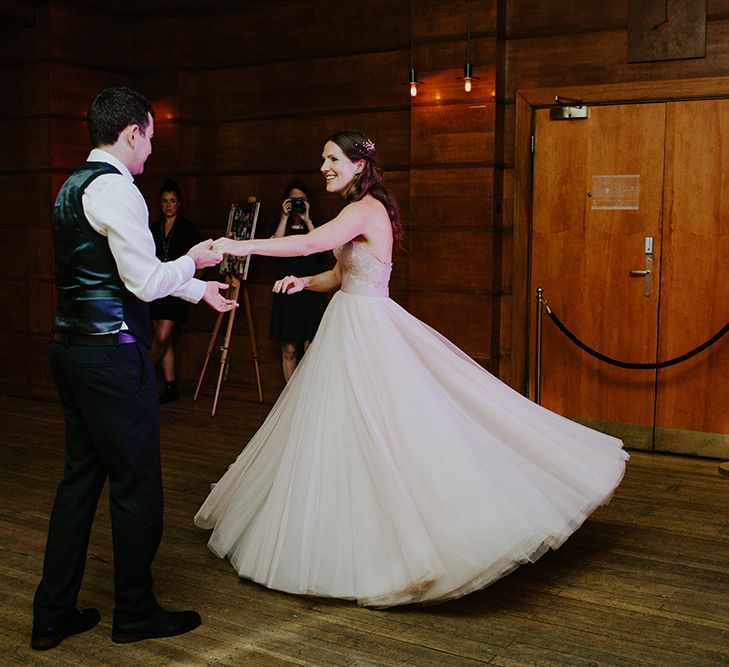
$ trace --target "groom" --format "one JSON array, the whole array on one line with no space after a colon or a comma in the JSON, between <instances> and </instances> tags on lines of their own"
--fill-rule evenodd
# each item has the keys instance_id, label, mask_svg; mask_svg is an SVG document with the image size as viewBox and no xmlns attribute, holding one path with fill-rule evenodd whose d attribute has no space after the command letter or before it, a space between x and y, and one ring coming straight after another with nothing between
<instances>
[{"instance_id":1,"label":"groom","mask_svg":"<svg viewBox=\"0 0 729 667\"><path fill-rule=\"evenodd\" d=\"M153 110L148 100L129 88L109 88L98 93L90 105L87 121L93 148L88 158L61 187L52 213L58 297L49 361L65 418L65 467L51 514L42 577L33 601L32 649L52 649L67 637L92 629L101 619L98 609L77 609L90 532L100 494L108 476L114 559L115 601L112 640L119 643L183 634L202 623L196 611L169 612L160 607L152 590L151 566L162 535L163 506L159 438L159 406L149 349L150 327L146 302L172 294L192 302L203 300L220 313L238 305L220 293L227 285L213 281L207 283L194 278L195 270L217 264L223 257L210 249L210 240L199 244L174 262L159 263L148 225L148 209L132 178L141 173L152 150Z\"/></svg>"}]
</instances>

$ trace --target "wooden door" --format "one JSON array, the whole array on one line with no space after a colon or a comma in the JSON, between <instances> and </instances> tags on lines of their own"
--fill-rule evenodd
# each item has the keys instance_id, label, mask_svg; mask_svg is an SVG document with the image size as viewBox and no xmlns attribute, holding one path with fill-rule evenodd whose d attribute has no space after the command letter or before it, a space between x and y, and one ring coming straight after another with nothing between
<instances>
[{"instance_id":1,"label":"wooden door","mask_svg":"<svg viewBox=\"0 0 729 667\"><path fill-rule=\"evenodd\" d=\"M531 268L531 289L541 286L551 308L569 329L588 345L613 358L635 362L666 360L685 353L709 338L729 320L729 273L725 263L729 253L729 100L699 101L590 107L587 120L551 121L547 110L536 111ZM545 316L540 401L548 408L624 438L627 446L727 458L729 451L729 336L689 361L659 371L622 369L595 359L570 342ZM617 187L628 178L640 187L637 201L610 201L603 188ZM629 274L646 268L645 238L652 239L651 292L646 296L644 279Z\"/></svg>"},{"instance_id":2,"label":"wooden door","mask_svg":"<svg viewBox=\"0 0 729 667\"><path fill-rule=\"evenodd\" d=\"M665 117L665 104L590 107L586 120L550 120L548 109L536 111L531 268L531 292L542 286L545 299L562 322L587 345L615 359L637 362L653 362L656 358L658 326L658 292L656 281L650 296L645 296L643 278L630 277L630 271L645 268L645 237L652 237L654 250L653 277L660 275L660 260ZM630 447L652 448L656 372L628 370L605 364L577 348L550 322L544 320L542 350L541 403L552 410L622 437Z\"/></svg>"},{"instance_id":3,"label":"wooden door","mask_svg":"<svg viewBox=\"0 0 729 667\"><path fill-rule=\"evenodd\" d=\"M724 326L729 319L729 128L729 99L670 103L667 109L665 209L664 235L660 295L661 309L659 343L659 358L670 359L697 347ZM724 458L729 458L729 334L706 351L683 363L659 371L657 384L656 449Z\"/></svg>"}]
</instances>

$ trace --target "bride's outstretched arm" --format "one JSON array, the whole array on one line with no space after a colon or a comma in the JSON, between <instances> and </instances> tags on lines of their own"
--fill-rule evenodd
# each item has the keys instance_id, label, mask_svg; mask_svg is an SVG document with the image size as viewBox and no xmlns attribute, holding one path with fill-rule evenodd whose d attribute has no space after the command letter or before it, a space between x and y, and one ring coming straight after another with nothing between
<instances>
[{"instance_id":1,"label":"bride's outstretched arm","mask_svg":"<svg viewBox=\"0 0 729 667\"><path fill-rule=\"evenodd\" d=\"M274 284L273 291L288 294L293 294L301 291L305 289L316 292L330 292L338 289L341 285L341 269L338 261L334 268L328 271L312 276L301 277L291 276L287 276L279 280Z\"/></svg>"},{"instance_id":2,"label":"bride's outstretched arm","mask_svg":"<svg viewBox=\"0 0 729 667\"><path fill-rule=\"evenodd\" d=\"M214 252L238 256L245 256L254 254L279 257L304 256L333 249L342 245L365 232L367 225L367 215L370 206L369 202L362 200L348 205L331 221L303 235L294 235L281 238L255 239L239 241L223 237L216 240L213 245Z\"/></svg>"}]
</instances>

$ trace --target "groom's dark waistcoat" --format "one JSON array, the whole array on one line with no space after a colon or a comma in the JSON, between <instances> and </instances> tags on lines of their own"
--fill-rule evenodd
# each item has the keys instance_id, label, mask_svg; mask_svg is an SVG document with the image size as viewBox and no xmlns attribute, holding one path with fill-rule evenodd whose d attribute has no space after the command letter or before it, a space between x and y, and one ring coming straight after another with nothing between
<instances>
[{"instance_id":1,"label":"groom's dark waistcoat","mask_svg":"<svg viewBox=\"0 0 729 667\"><path fill-rule=\"evenodd\" d=\"M60 189L55 203L52 220L55 254L55 274L58 292L58 302L53 328L56 332L82 334L99 334L119 331L123 321L130 332L149 344L150 334L148 306L132 294L125 286L119 275L107 238L93 229L83 210L82 195L92 181L103 174L121 174L117 168L105 162L85 162L68 179Z\"/></svg>"}]
</instances>

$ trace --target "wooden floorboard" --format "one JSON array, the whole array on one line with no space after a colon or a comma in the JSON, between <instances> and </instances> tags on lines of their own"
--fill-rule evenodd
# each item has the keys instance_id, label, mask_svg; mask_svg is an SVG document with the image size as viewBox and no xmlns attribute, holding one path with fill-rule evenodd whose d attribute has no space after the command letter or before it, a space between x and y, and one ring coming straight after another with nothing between
<instances>
[{"instance_id":1,"label":"wooden floorboard","mask_svg":"<svg viewBox=\"0 0 729 667\"><path fill-rule=\"evenodd\" d=\"M483 591L441 605L375 610L360 608L350 602L288 595L237 578L228 562L215 557L206 549L207 533L194 527L192 519L203 498L263 420L270 405L221 399L215 419L209 417L209 399L194 404L189 399L164 406L162 444L165 486L165 535L155 563L155 590L162 603L172 608L197 608L205 621L199 629L180 637L119 646L110 642L113 568L106 496L101 500L91 540L80 604L100 608L103 620L93 631L68 639L52 651L41 653L29 649L32 595L39 578L49 511L62 466L63 428L58 404L0 397L0 662L12 665L203 665L267 667L301 665L364 667L397 665L436 666L654 666L667 667L729 665L729 478L718 475L716 461L635 452L611 504L597 511L558 551L548 553L535 564L522 567Z\"/></svg>"}]
</instances>

